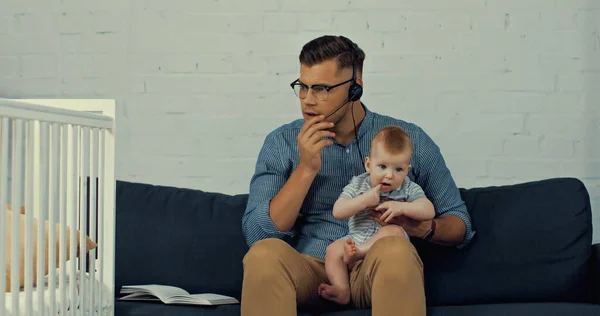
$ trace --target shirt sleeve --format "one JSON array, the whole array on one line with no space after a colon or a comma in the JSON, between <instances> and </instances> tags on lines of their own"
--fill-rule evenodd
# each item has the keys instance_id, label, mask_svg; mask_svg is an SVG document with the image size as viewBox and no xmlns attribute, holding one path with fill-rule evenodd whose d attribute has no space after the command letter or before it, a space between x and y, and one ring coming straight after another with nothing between
<instances>
[{"instance_id":1,"label":"shirt sleeve","mask_svg":"<svg viewBox=\"0 0 600 316\"><path fill-rule=\"evenodd\" d=\"M416 183L412 181L410 181L407 177L408 184L406 189L407 195L407 202L412 202L420 198L426 197L426 196L422 188Z\"/></svg>"},{"instance_id":2,"label":"shirt sleeve","mask_svg":"<svg viewBox=\"0 0 600 316\"><path fill-rule=\"evenodd\" d=\"M465 223L466 231L463 241L456 247L461 248L467 245L472 239L475 232L472 228L470 215L462 198L449 169L447 167L439 148L429 136L422 130L420 130L415 144L416 158L416 163L418 167L415 171L415 180L422 188L426 196L430 199L434 206L438 216L455 215Z\"/></svg>"},{"instance_id":3,"label":"shirt sleeve","mask_svg":"<svg viewBox=\"0 0 600 316\"><path fill-rule=\"evenodd\" d=\"M283 163L279 148L284 142L278 142L276 133L270 133L266 138L260 151L257 160L254 173L250 182L248 202L244 213L242 217L242 229L248 246L252 246L256 242L268 238L277 238L282 239L286 237L294 238L295 234L293 230L288 231L280 231L273 222L270 216L270 203L272 199L284 185L288 178L286 170Z\"/></svg>"},{"instance_id":4,"label":"shirt sleeve","mask_svg":"<svg viewBox=\"0 0 600 316\"><path fill-rule=\"evenodd\" d=\"M345 198L351 199L359 195L359 190L360 186L361 178L360 176L354 176L349 183L345 186L340 195L340 197Z\"/></svg>"}]
</instances>

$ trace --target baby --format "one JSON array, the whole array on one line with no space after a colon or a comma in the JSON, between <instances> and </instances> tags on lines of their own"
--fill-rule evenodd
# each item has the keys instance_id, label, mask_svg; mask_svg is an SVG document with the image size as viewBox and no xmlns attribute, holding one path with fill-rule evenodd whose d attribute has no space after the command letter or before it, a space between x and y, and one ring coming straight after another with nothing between
<instances>
[{"instance_id":1,"label":"baby","mask_svg":"<svg viewBox=\"0 0 600 316\"><path fill-rule=\"evenodd\" d=\"M343 305L350 303L350 289L348 271L357 260L363 259L370 248L378 239L387 236L403 236L409 240L408 234L400 226L394 225L381 226L369 215L369 211L374 209L383 213L380 219L385 222L389 222L393 217L404 216L417 220L429 220L435 216L434 206L427 198L419 185L411 181L407 175L410 168L410 161L413 150L412 143L408 135L400 127L392 126L381 129L373 138L371 144L371 151L365 161L366 172L353 178L343 191L333 207L333 216L338 219L349 219L349 235L334 242L327 248L325 260L325 267L331 285L327 284L320 284L318 291L319 295L327 299Z\"/></svg>"}]
</instances>

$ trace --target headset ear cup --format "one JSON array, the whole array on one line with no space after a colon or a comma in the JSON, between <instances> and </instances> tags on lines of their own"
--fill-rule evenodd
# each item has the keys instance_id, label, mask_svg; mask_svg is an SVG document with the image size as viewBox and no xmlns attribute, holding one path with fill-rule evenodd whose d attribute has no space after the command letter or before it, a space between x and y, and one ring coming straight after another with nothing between
<instances>
[{"instance_id":1,"label":"headset ear cup","mask_svg":"<svg viewBox=\"0 0 600 316\"><path fill-rule=\"evenodd\" d=\"M349 100L353 102L356 101L358 101L361 97L363 92L362 87L362 86L356 83L353 83L350 87L349 96Z\"/></svg>"}]
</instances>

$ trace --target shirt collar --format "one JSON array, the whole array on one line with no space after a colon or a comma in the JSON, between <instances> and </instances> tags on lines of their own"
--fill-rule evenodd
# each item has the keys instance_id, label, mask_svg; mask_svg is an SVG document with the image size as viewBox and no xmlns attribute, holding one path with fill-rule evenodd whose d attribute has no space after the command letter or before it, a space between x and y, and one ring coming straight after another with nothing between
<instances>
[{"instance_id":1,"label":"shirt collar","mask_svg":"<svg viewBox=\"0 0 600 316\"><path fill-rule=\"evenodd\" d=\"M360 124L358 132L358 138L360 138L371 128L374 115L367 107L362 101L361 105L365 111L365 115L362 122Z\"/></svg>"}]
</instances>

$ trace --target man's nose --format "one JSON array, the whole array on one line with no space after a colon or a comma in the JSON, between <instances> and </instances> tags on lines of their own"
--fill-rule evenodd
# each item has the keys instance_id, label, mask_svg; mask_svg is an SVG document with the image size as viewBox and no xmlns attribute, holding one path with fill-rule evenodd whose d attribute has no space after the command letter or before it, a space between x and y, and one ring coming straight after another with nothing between
<instances>
[{"instance_id":1,"label":"man's nose","mask_svg":"<svg viewBox=\"0 0 600 316\"><path fill-rule=\"evenodd\" d=\"M309 89L307 93L306 92L306 97L302 100L308 105L315 105L317 101L317 100L313 93L312 89Z\"/></svg>"}]
</instances>

